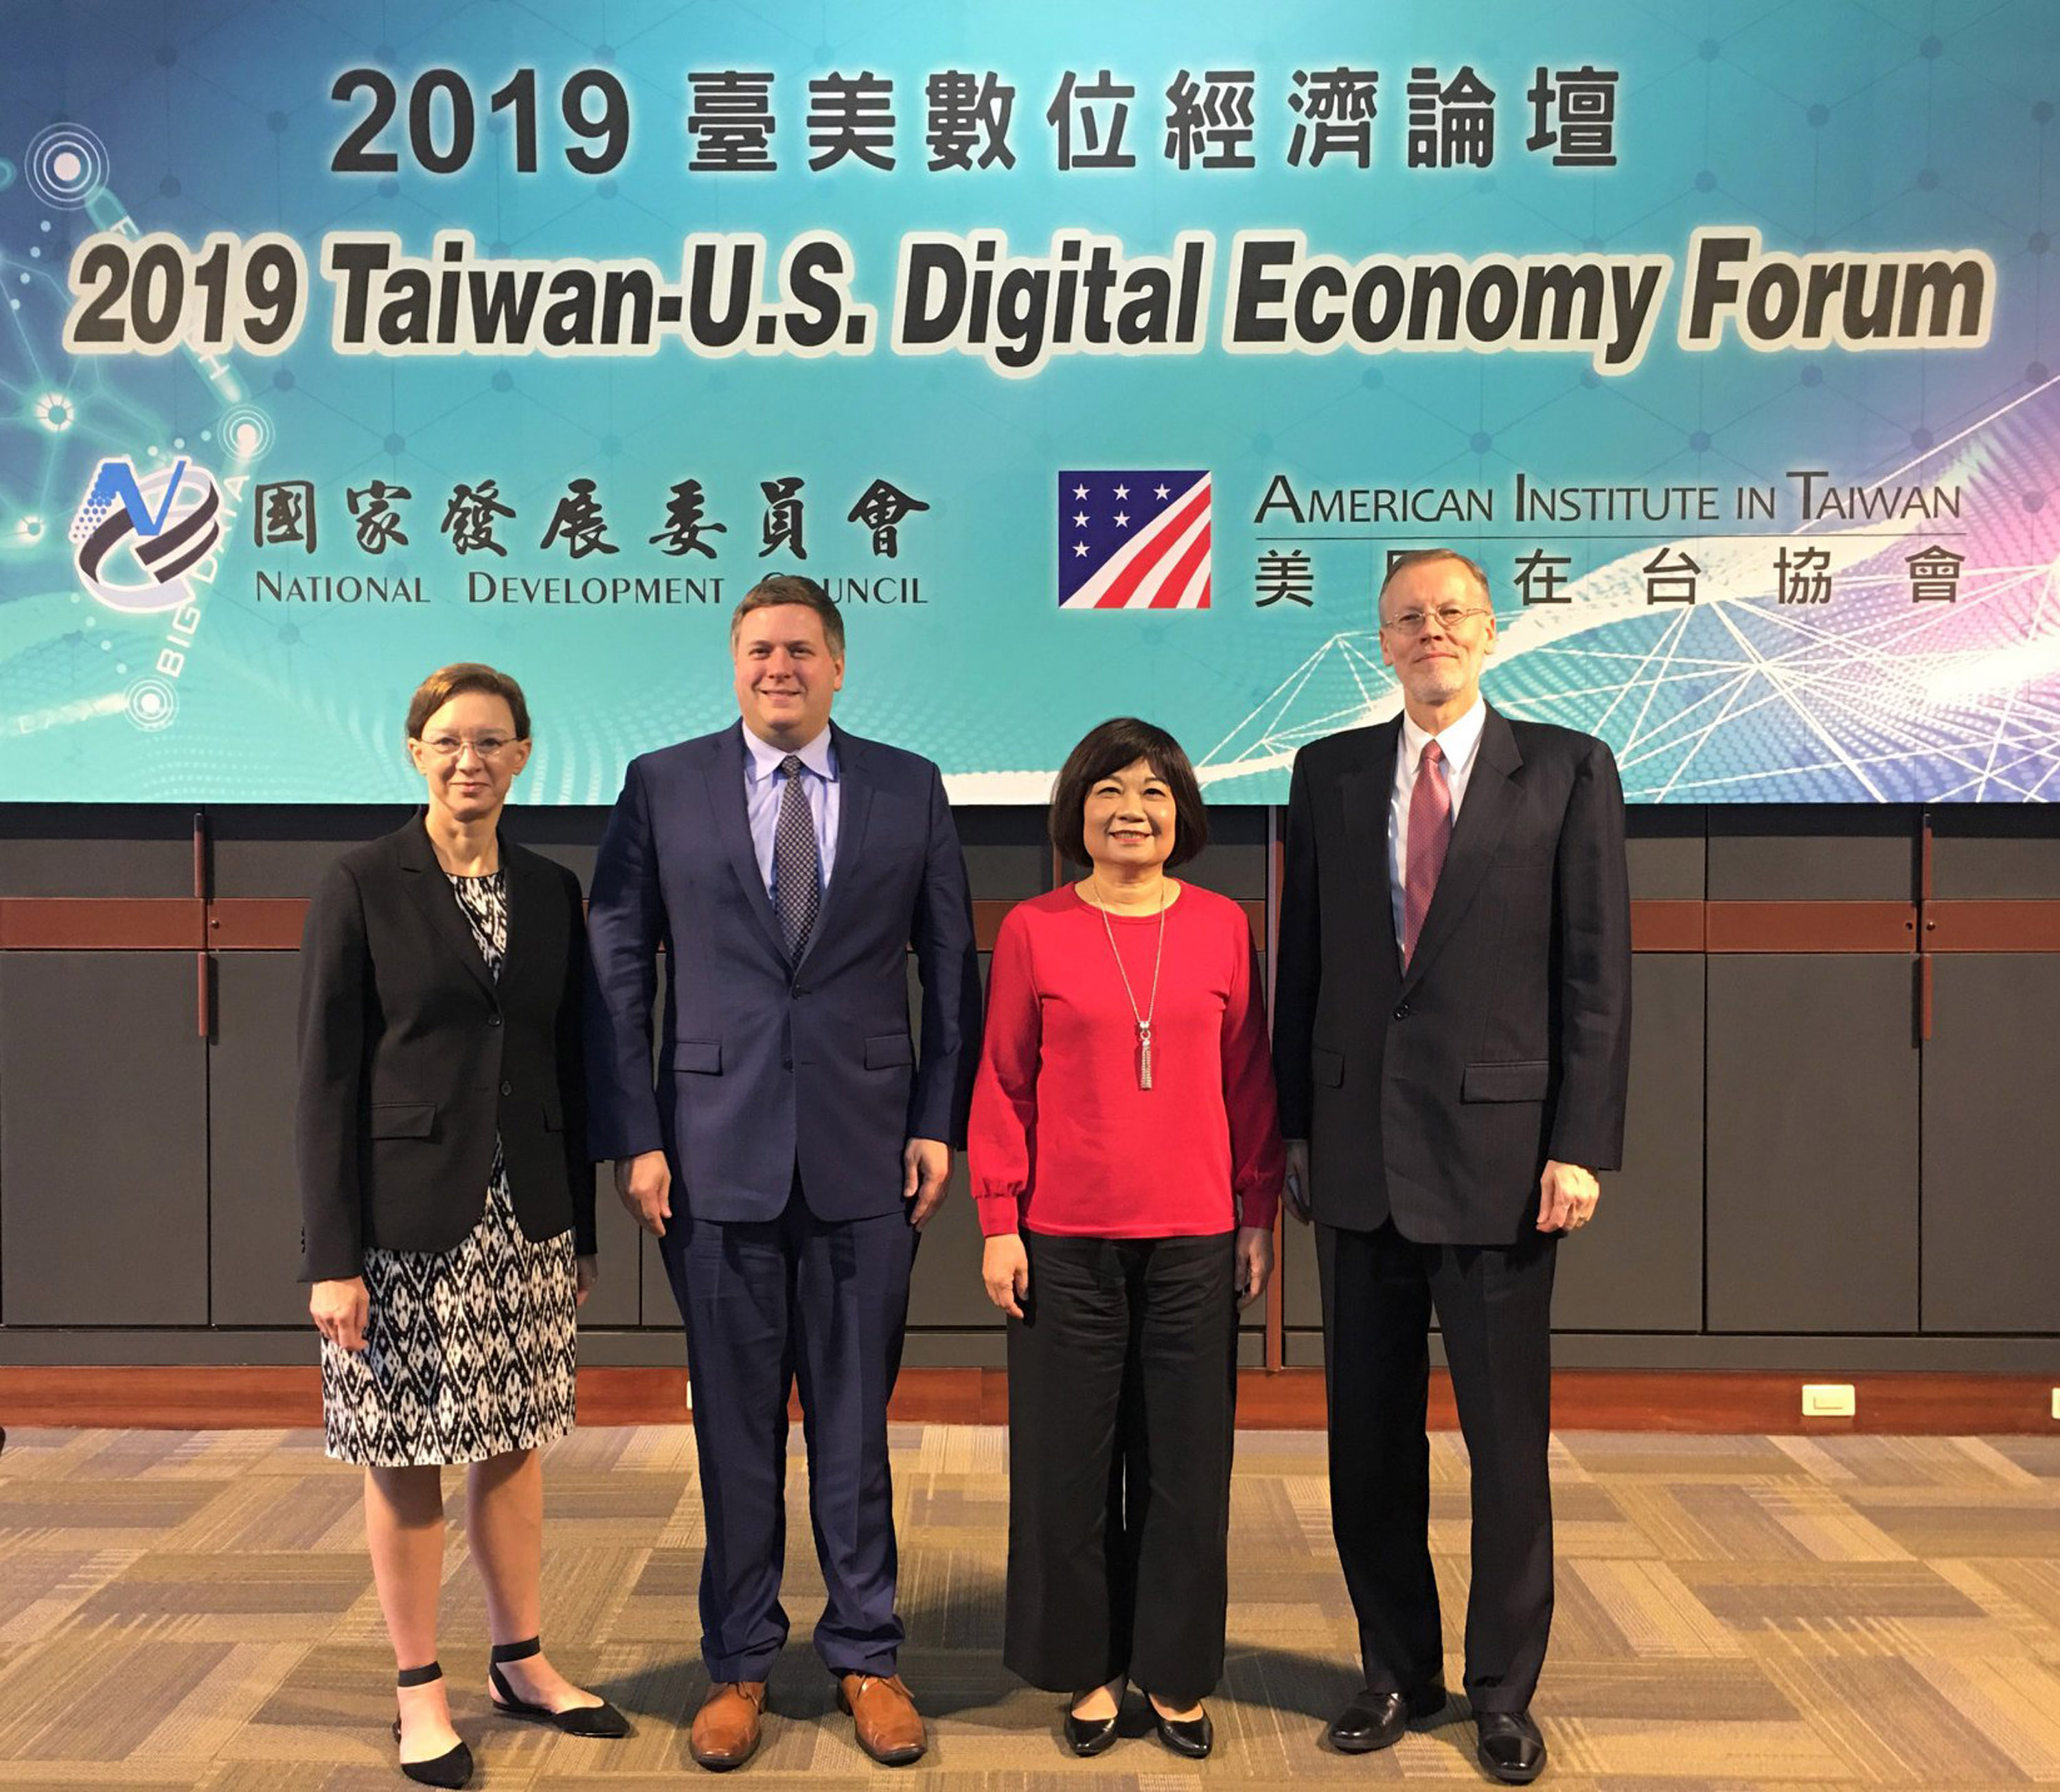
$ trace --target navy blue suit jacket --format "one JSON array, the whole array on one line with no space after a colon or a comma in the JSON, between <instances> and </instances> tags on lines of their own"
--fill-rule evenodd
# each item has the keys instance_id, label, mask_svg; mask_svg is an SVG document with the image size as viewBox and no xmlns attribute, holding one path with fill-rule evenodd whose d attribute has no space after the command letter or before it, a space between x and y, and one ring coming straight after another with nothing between
<instances>
[{"instance_id":1,"label":"navy blue suit jacket","mask_svg":"<svg viewBox=\"0 0 2060 1792\"><path fill-rule=\"evenodd\" d=\"M717 1222L771 1219L785 1207L798 1166L808 1205L820 1218L838 1221L882 1215L902 1205L904 1140L923 1136L962 1145L979 1042L980 986L966 871L938 768L922 757L834 728L841 804L831 879L804 956L790 967L754 852L745 809L745 754L741 724L633 760L601 846L589 897L589 942L593 981L586 1007L591 1151L609 1160L664 1147L672 1163L675 1208ZM923 991L920 1050L912 1040L906 956L912 944ZM653 1078L651 1032L658 948L669 964Z\"/></svg>"}]
</instances>

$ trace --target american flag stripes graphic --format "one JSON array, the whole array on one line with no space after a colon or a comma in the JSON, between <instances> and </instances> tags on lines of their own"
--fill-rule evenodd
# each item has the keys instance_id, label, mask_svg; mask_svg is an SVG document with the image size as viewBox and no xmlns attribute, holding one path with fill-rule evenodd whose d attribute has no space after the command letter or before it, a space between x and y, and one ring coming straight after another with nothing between
<instances>
[{"instance_id":1,"label":"american flag stripes graphic","mask_svg":"<svg viewBox=\"0 0 2060 1792\"><path fill-rule=\"evenodd\" d=\"M1064 610L1204 609L1211 607L1211 477L1200 470L1119 471L1060 471L1056 480L1059 606Z\"/></svg>"}]
</instances>

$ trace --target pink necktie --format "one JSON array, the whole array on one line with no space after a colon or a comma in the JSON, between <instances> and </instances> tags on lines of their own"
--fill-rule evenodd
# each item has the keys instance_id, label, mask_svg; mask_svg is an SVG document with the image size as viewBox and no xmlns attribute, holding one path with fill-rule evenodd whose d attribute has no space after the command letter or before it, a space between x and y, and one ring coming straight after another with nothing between
<instances>
[{"instance_id":1,"label":"pink necktie","mask_svg":"<svg viewBox=\"0 0 2060 1792\"><path fill-rule=\"evenodd\" d=\"M1451 829L1451 801L1443 767L1443 754L1435 738L1423 746L1410 801L1407 848L1404 874L1403 963L1406 969L1413 955L1445 860Z\"/></svg>"}]
</instances>

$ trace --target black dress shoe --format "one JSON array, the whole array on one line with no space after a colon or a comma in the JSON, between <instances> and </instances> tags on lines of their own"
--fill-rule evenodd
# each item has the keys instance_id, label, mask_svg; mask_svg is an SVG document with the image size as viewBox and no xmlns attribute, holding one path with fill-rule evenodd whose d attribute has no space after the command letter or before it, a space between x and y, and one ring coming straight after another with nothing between
<instances>
[{"instance_id":1,"label":"black dress shoe","mask_svg":"<svg viewBox=\"0 0 2060 1792\"><path fill-rule=\"evenodd\" d=\"M1505 1784L1527 1785L1537 1778L1545 1766L1547 1750L1539 1728L1527 1712L1515 1713L1476 1712L1477 1754L1481 1765L1492 1777Z\"/></svg>"},{"instance_id":2,"label":"black dress shoe","mask_svg":"<svg viewBox=\"0 0 2060 1792\"><path fill-rule=\"evenodd\" d=\"M1444 1686L1435 1682L1426 1687L1377 1694L1363 1690L1330 1725L1326 1734L1332 1746L1346 1754L1362 1754L1392 1746L1405 1733L1408 1722L1432 1715L1447 1702Z\"/></svg>"},{"instance_id":3,"label":"black dress shoe","mask_svg":"<svg viewBox=\"0 0 2060 1792\"><path fill-rule=\"evenodd\" d=\"M453 1792L469 1785L475 1766L468 1746L461 1741L443 1754L429 1760L397 1762L403 1774L413 1782ZM405 1688L431 1683L442 1678L439 1664L433 1662L397 1673L397 1686ZM402 1725L397 1717L391 1729L397 1746L401 1739Z\"/></svg>"},{"instance_id":4,"label":"black dress shoe","mask_svg":"<svg viewBox=\"0 0 2060 1792\"><path fill-rule=\"evenodd\" d=\"M1184 1758L1197 1760L1205 1758L1212 1753L1213 1744L1213 1726L1206 1709L1195 1719L1176 1719L1166 1717L1153 1706L1152 1710L1157 1737L1164 1747Z\"/></svg>"},{"instance_id":5,"label":"black dress shoe","mask_svg":"<svg viewBox=\"0 0 2060 1792\"><path fill-rule=\"evenodd\" d=\"M500 1670L500 1663L526 1659L541 1653L540 1638L533 1638L524 1642L493 1645L490 1651L489 1671L493 1706L499 1714L552 1726L564 1734L581 1737L615 1739L627 1737L631 1732L628 1721L608 1702L557 1710L521 1698Z\"/></svg>"},{"instance_id":6,"label":"black dress shoe","mask_svg":"<svg viewBox=\"0 0 2060 1792\"><path fill-rule=\"evenodd\" d=\"M1064 1718L1064 1731L1066 1745L1074 1755L1084 1758L1098 1755L1111 1747L1118 1738L1120 1708L1104 1718L1083 1718L1068 1708Z\"/></svg>"}]
</instances>

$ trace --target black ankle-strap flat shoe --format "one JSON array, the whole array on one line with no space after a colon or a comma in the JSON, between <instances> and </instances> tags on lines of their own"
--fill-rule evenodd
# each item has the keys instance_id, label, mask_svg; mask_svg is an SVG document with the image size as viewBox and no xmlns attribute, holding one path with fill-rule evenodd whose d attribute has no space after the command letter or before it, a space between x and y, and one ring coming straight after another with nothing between
<instances>
[{"instance_id":1,"label":"black ankle-strap flat shoe","mask_svg":"<svg viewBox=\"0 0 2060 1792\"><path fill-rule=\"evenodd\" d=\"M397 1762L403 1774L413 1782L454 1792L469 1784L475 1766L469 1747L461 1740L453 1748L430 1760ZM396 1678L397 1688L409 1688L430 1683L442 1678L440 1665L433 1661L424 1666L397 1671ZM402 1736L402 1725L397 1716L391 1727L397 1748Z\"/></svg>"},{"instance_id":2,"label":"black ankle-strap flat shoe","mask_svg":"<svg viewBox=\"0 0 2060 1792\"><path fill-rule=\"evenodd\" d=\"M609 1702L555 1710L519 1698L500 1670L501 1663L528 1659L542 1652L540 1638L533 1637L523 1642L493 1645L490 1651L489 1671L493 1706L503 1716L546 1725L569 1735L601 1738L622 1738L632 1734L628 1721Z\"/></svg>"}]
</instances>

